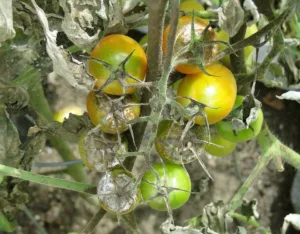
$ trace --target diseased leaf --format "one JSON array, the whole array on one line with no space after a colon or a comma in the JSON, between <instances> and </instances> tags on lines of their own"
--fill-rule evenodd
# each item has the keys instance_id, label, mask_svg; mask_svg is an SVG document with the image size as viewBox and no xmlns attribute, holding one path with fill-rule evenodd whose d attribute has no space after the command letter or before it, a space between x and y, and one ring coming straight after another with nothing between
<instances>
[{"instance_id":1,"label":"diseased leaf","mask_svg":"<svg viewBox=\"0 0 300 234\"><path fill-rule=\"evenodd\" d=\"M284 93L280 96L275 96L279 99L283 99L297 101L299 104L300 102L300 91L289 91L285 93Z\"/></svg>"},{"instance_id":2,"label":"diseased leaf","mask_svg":"<svg viewBox=\"0 0 300 234\"><path fill-rule=\"evenodd\" d=\"M254 24L258 22L260 18L260 17L259 13L255 4L252 0L245 0L243 4L243 7L245 11L250 11L250 12L252 16L252 20L248 22L247 21L247 26L249 27Z\"/></svg>"},{"instance_id":3,"label":"diseased leaf","mask_svg":"<svg viewBox=\"0 0 300 234\"><path fill-rule=\"evenodd\" d=\"M259 218L259 214L257 210L257 206L258 204L257 200L253 200L249 201L245 199L244 199L241 207L241 211L242 215L243 215L249 218L251 217L255 217L257 219Z\"/></svg>"},{"instance_id":4,"label":"diseased leaf","mask_svg":"<svg viewBox=\"0 0 300 234\"><path fill-rule=\"evenodd\" d=\"M5 1L0 1L0 45L1 47L1 43L5 41L14 37L15 35L15 31L13 25L12 3L12 0L3 0Z\"/></svg>"},{"instance_id":5,"label":"diseased leaf","mask_svg":"<svg viewBox=\"0 0 300 234\"><path fill-rule=\"evenodd\" d=\"M286 234L289 227L290 226L291 226L296 230L300 231L300 214L290 214L288 215L284 218L284 222L281 230L281 234Z\"/></svg>"},{"instance_id":6,"label":"diseased leaf","mask_svg":"<svg viewBox=\"0 0 300 234\"><path fill-rule=\"evenodd\" d=\"M43 27L44 33L46 37L46 49L48 54L52 61L53 65L53 70L59 75L67 80L71 86L72 86L79 89L87 90L88 89L84 86L78 84L72 73L68 67L68 65L63 55L62 51L56 44L57 31L50 31L47 18L44 11L36 4L35 0L31 0L34 6L40 21Z\"/></svg>"},{"instance_id":7,"label":"diseased leaf","mask_svg":"<svg viewBox=\"0 0 300 234\"><path fill-rule=\"evenodd\" d=\"M230 37L234 36L238 31L244 22L244 11L241 5L239 0L230 0L226 2L219 8L215 11L218 13L218 24L220 28L226 32L227 32Z\"/></svg>"},{"instance_id":8,"label":"diseased leaf","mask_svg":"<svg viewBox=\"0 0 300 234\"><path fill-rule=\"evenodd\" d=\"M19 147L21 143L20 141L18 132L16 128L11 121L7 112L6 113L6 108L4 104L0 104L0 163L8 166L17 167L20 161L22 156L20 152Z\"/></svg>"}]
</instances>

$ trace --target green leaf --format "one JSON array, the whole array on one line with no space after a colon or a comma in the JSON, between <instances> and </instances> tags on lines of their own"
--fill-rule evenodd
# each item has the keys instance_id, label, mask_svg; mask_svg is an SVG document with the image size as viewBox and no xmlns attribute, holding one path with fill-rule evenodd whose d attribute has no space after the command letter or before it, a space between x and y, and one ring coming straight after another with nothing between
<instances>
[{"instance_id":1,"label":"green leaf","mask_svg":"<svg viewBox=\"0 0 300 234\"><path fill-rule=\"evenodd\" d=\"M6 217L0 212L0 230L6 232L11 232L15 231L15 230L17 227L18 226L16 221L14 220L10 222L11 221L8 221Z\"/></svg>"}]
</instances>

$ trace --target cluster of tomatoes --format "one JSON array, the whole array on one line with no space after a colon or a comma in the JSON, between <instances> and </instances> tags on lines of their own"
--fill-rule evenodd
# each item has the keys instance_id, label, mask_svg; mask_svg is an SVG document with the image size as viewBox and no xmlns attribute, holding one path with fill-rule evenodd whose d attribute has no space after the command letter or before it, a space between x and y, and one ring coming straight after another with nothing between
<instances>
[{"instance_id":1,"label":"cluster of tomatoes","mask_svg":"<svg viewBox=\"0 0 300 234\"><path fill-rule=\"evenodd\" d=\"M127 153L127 142L122 133L128 130L140 114L139 98L135 89L142 84L146 74L147 58L144 51L147 39L142 41L142 45L127 36L116 34L104 37L93 50L89 62L89 72L95 79L94 90L88 94L86 103L89 116L92 123L97 127L92 130L84 132L79 140L79 150L84 164L90 169L106 172L98 184L98 197L103 208L110 212L122 214L132 211L142 199L152 208L161 211L179 208L189 199L191 188L191 181L188 173L182 165L196 160L200 153L205 151L214 156L224 156L230 154L235 148L237 142L246 141L256 137L260 131L264 117L260 110L256 120L250 124L249 128L238 131L234 131L229 121L224 120L232 111L242 106L243 97L237 95L237 88L235 79L229 68L228 57L223 61L203 67L199 66L216 53L219 48L213 41L219 39L228 42L229 36L223 32L216 33L213 29L208 29L208 21L188 15L179 18L174 49L174 55L178 61L194 56L200 52L203 62L196 59L194 63L177 63L175 69L179 72L186 74L184 78L170 88L177 89L177 100L182 106L188 108L194 103L202 106L195 115L186 119L192 119L195 124L186 131L186 126L171 120L161 120L155 142L156 151L165 163L155 163L144 175L140 183L133 178L132 174L122 168L122 158L115 156ZM184 1L180 7L181 11L188 12L204 10L202 6L196 1ZM164 30L162 51L166 51L167 40L170 26ZM207 138L207 124L212 126L211 138ZM246 49L249 57L251 48ZM193 23L194 33L190 33ZM202 43L200 47L196 43Z\"/></svg>"}]
</instances>

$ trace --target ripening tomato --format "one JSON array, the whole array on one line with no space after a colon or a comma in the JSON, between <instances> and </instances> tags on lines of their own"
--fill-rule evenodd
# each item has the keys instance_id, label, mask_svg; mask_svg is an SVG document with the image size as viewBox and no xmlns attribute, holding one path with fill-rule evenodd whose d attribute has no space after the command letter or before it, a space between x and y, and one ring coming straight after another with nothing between
<instances>
[{"instance_id":1,"label":"ripening tomato","mask_svg":"<svg viewBox=\"0 0 300 234\"><path fill-rule=\"evenodd\" d=\"M111 71L106 67L98 62L94 60L89 60L89 71L92 76L96 79L95 87L98 88L102 86L112 74L114 72L116 77L120 78L124 75L123 68L119 65L130 55L133 51L133 53L128 60L125 65L125 72L138 80L143 81L146 73L147 63L146 55L142 47L135 41L129 37L119 34L114 34L105 37L99 42L92 52L91 55L92 58L96 58L105 62L112 66L113 71ZM114 80L114 81L107 85L103 90L105 93L113 95L123 95L124 93L123 88L118 80ZM133 84L138 82L128 76L125 79L126 84ZM130 94L134 92L136 88L131 87L125 89L125 94Z\"/></svg>"},{"instance_id":2,"label":"ripening tomato","mask_svg":"<svg viewBox=\"0 0 300 234\"><path fill-rule=\"evenodd\" d=\"M183 16L179 18L178 25L176 33L176 39L174 47L174 51L173 54L175 55L185 47L188 47L191 40L191 30L192 16ZM187 63L189 64L179 64L175 69L180 72L186 74L194 74L198 73L202 71L197 64L193 64ZM198 17L194 17L194 23L195 33L196 37L199 37L207 26L209 24L202 19ZM217 51L217 46L216 45L212 46L205 46L204 51L204 61L206 61L214 55ZM164 53L166 53L167 45L167 39L169 34L170 26L169 24L165 30L163 36L162 48ZM204 37L204 42L213 41L217 37L213 29L209 29ZM191 58L196 57L189 50L178 58L183 59Z\"/></svg>"},{"instance_id":3,"label":"ripening tomato","mask_svg":"<svg viewBox=\"0 0 300 234\"><path fill-rule=\"evenodd\" d=\"M148 205L152 208L159 211L166 211L167 207L163 195L158 191L161 190L166 191L168 195L168 202L171 209L176 209L180 207L185 204L188 200L190 196L191 188L191 181L189 175L183 167L179 165L175 164L165 163L164 165L160 163L157 163L152 166L157 173L159 177L159 183L157 180L156 176L153 171L149 170L144 174L141 184L141 190L142 196L144 200L148 201ZM167 191L169 187L171 191ZM175 190L179 188L181 190ZM166 182L166 184L163 183Z\"/></svg>"},{"instance_id":4,"label":"ripening tomato","mask_svg":"<svg viewBox=\"0 0 300 234\"><path fill-rule=\"evenodd\" d=\"M209 124L213 124L223 119L229 114L233 107L236 99L237 89L236 82L234 77L230 70L224 66L220 64L212 64L205 67L206 71L213 76L208 75L202 72L194 75L186 75L182 80L178 88L177 92L177 96L181 96L176 100L184 106L187 106L191 101L182 97L189 97L195 99L195 100L208 106L204 108L207 118ZM203 118L199 114L195 120L196 124L202 125L205 123Z\"/></svg>"},{"instance_id":5,"label":"ripening tomato","mask_svg":"<svg viewBox=\"0 0 300 234\"><path fill-rule=\"evenodd\" d=\"M110 213L117 214L125 214L133 211L138 204L140 200L141 196L140 190L138 186L136 186L136 181L131 173L121 169L117 169L107 173L100 179L97 189L97 194L101 205L103 209Z\"/></svg>"},{"instance_id":6,"label":"ripening tomato","mask_svg":"<svg viewBox=\"0 0 300 234\"><path fill-rule=\"evenodd\" d=\"M262 127L264 116L263 118L263 113L261 109L258 111L258 115L256 119L256 120L251 123L248 129L244 129L240 131L234 131L230 122L228 121L221 121L217 123L216 122L216 127L217 131L220 135L220 136L229 141L234 142L241 142L253 139L254 138L259 134Z\"/></svg>"},{"instance_id":7,"label":"ripening tomato","mask_svg":"<svg viewBox=\"0 0 300 234\"><path fill-rule=\"evenodd\" d=\"M214 156L225 156L233 152L236 147L236 143L226 140L219 135L220 134L214 133L216 134L212 134L210 142L211 144L206 144L205 149L205 151Z\"/></svg>"},{"instance_id":8,"label":"ripening tomato","mask_svg":"<svg viewBox=\"0 0 300 234\"><path fill-rule=\"evenodd\" d=\"M65 108L64 108L55 113L54 114L54 120L58 122L64 122L65 119L68 119L69 115L71 114L80 115L81 115L85 112L78 106L70 106Z\"/></svg>"},{"instance_id":9,"label":"ripening tomato","mask_svg":"<svg viewBox=\"0 0 300 234\"><path fill-rule=\"evenodd\" d=\"M248 46L244 48L244 58L247 63L251 63L252 61L251 57L253 52L254 48L253 46ZM249 37L250 36L258 31L257 27L255 24L246 28L245 38ZM229 43L229 36L226 32L221 30L217 34L217 40L221 40L226 42ZM229 68L230 68L230 56L225 56L222 60L223 63ZM218 50L222 50L226 48L227 48L227 46L223 44L219 44Z\"/></svg>"},{"instance_id":10,"label":"ripening tomato","mask_svg":"<svg viewBox=\"0 0 300 234\"><path fill-rule=\"evenodd\" d=\"M108 97L102 94L91 91L87 97L86 103L87 107L87 111L92 123L100 128L103 132L112 134L116 134L118 128L119 133L126 131L128 127L127 121L135 119L139 117L140 113L140 106L136 105L123 108L124 105L129 104L138 104L138 98L134 95L128 95L121 100L115 100L114 102L114 97ZM116 119L112 116L112 111L117 108L115 115Z\"/></svg>"}]
</instances>

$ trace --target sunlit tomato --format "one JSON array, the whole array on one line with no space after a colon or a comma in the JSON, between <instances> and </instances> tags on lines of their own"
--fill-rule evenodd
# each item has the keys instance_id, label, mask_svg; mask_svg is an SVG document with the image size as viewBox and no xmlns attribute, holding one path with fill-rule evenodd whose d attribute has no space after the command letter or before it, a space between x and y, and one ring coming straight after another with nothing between
<instances>
[{"instance_id":1,"label":"sunlit tomato","mask_svg":"<svg viewBox=\"0 0 300 234\"><path fill-rule=\"evenodd\" d=\"M214 156L225 156L233 152L236 147L236 143L226 140L219 135L220 134L214 133L216 134L212 134L210 142L211 144L206 144L205 149L205 151Z\"/></svg>"},{"instance_id":2,"label":"sunlit tomato","mask_svg":"<svg viewBox=\"0 0 300 234\"><path fill-rule=\"evenodd\" d=\"M233 131L231 123L228 121L221 121L217 123L216 122L216 127L217 131L220 135L220 136L229 141L234 142L241 142L253 139L254 138L258 135L261 129L263 123L263 119L264 119L262 110L260 109L258 112L258 116L256 120L251 123L248 129L244 129L240 131Z\"/></svg>"},{"instance_id":3,"label":"sunlit tomato","mask_svg":"<svg viewBox=\"0 0 300 234\"><path fill-rule=\"evenodd\" d=\"M189 0L182 2L180 5L180 11L188 12L199 11L203 11L205 10L201 4L199 2L191 0Z\"/></svg>"},{"instance_id":4,"label":"sunlit tomato","mask_svg":"<svg viewBox=\"0 0 300 234\"><path fill-rule=\"evenodd\" d=\"M179 18L178 25L176 33L176 39L174 49L174 55L183 49L184 47L188 47L191 40L191 30L192 16L183 16ZM197 64L179 64L175 69L180 72L186 74L194 74L198 73L202 71ZM203 19L196 17L194 18L195 36L199 37L208 24ZM204 61L208 60L211 57L217 52L217 45L213 46L205 46L204 51ZM169 24L165 30L163 36L163 42L162 44L163 52L166 53L167 45L167 39L169 34L170 26ZM210 29L205 35L204 40L206 42L215 40L216 36L214 30ZM189 51L180 56L181 59L188 58L192 58L195 56Z\"/></svg>"},{"instance_id":5,"label":"sunlit tomato","mask_svg":"<svg viewBox=\"0 0 300 234\"><path fill-rule=\"evenodd\" d=\"M253 46L249 46L244 48L244 58L247 63L251 63L252 61L253 60L249 57L251 56L254 49L254 47ZM245 38L249 37L250 36L258 31L257 27L255 24L246 28ZM229 43L229 36L226 32L221 30L217 34L217 40L221 40L226 42ZM225 56L222 60L223 64L230 68L230 56ZM223 44L219 44L219 50L223 50L223 49L227 48L227 46Z\"/></svg>"},{"instance_id":6,"label":"sunlit tomato","mask_svg":"<svg viewBox=\"0 0 300 234\"><path fill-rule=\"evenodd\" d=\"M121 154L127 152L128 145L126 140L123 136L121 144L120 144L116 135L106 134L102 132L93 130L89 132L85 130L81 135L78 143L78 147L81 158L86 167L92 170L96 170L100 172L104 172L110 170L119 165L122 160L115 157L117 152Z\"/></svg>"},{"instance_id":7,"label":"sunlit tomato","mask_svg":"<svg viewBox=\"0 0 300 234\"><path fill-rule=\"evenodd\" d=\"M85 112L78 106L70 106L65 108L64 108L55 113L54 114L54 118L57 122L61 122L61 123L65 120L63 119L68 119L69 115L71 114L80 115L81 115Z\"/></svg>"},{"instance_id":8,"label":"sunlit tomato","mask_svg":"<svg viewBox=\"0 0 300 234\"><path fill-rule=\"evenodd\" d=\"M145 53L143 49L137 42L130 38L124 35L118 34L114 34L105 37L99 42L92 52L91 55L92 58L96 58L105 62L112 66L113 71L111 71L103 65L98 62L94 60L89 60L89 72L97 81L95 85L97 87L101 87L107 80L112 74L120 78L124 75L122 66L119 65L126 59L133 51L133 53L125 65L125 72L130 75L139 80L143 81L146 73L147 61ZM115 95L120 95L124 94L123 89L119 81L115 80L104 88L103 91L108 94ZM124 81L129 84L133 84L138 82L127 76ZM126 88L126 94L130 94L134 92L136 88Z\"/></svg>"},{"instance_id":9,"label":"sunlit tomato","mask_svg":"<svg viewBox=\"0 0 300 234\"><path fill-rule=\"evenodd\" d=\"M166 163L164 164L157 163L152 166L157 173L159 177L159 181L157 181L157 178L153 171L149 170L144 174L141 185L141 191L143 199L148 202L147 204L152 208L156 210L163 211L167 211L167 206L163 195L164 190L168 195L168 202L171 209L176 209L180 207L185 204L188 200L190 196L191 188L191 181L189 175L183 167L179 165ZM181 190L175 190L179 188Z\"/></svg>"},{"instance_id":10,"label":"sunlit tomato","mask_svg":"<svg viewBox=\"0 0 300 234\"><path fill-rule=\"evenodd\" d=\"M206 134L205 133L200 126L196 125L191 128L186 134L183 140L180 139L184 131L185 125L179 125L179 124L169 120L164 120L160 122L158 128L158 132L155 141L155 145L157 152L162 159L168 162L179 164L183 164L189 163L197 159L197 154L199 155L202 151L204 147L204 143L199 139L204 139Z\"/></svg>"},{"instance_id":11,"label":"sunlit tomato","mask_svg":"<svg viewBox=\"0 0 300 234\"><path fill-rule=\"evenodd\" d=\"M207 118L209 124L213 124L223 119L229 114L233 107L235 102L237 90L236 82L234 77L228 68L219 64L212 64L204 68L207 72L214 76L210 76L202 72L194 75L186 75L182 80L178 88L177 96L181 96L176 100L184 106L187 106L191 101L182 97L189 97L195 99L195 100L208 106L204 108ZM202 125L205 123L203 118L199 114L195 120L196 123Z\"/></svg>"},{"instance_id":12,"label":"sunlit tomato","mask_svg":"<svg viewBox=\"0 0 300 234\"><path fill-rule=\"evenodd\" d=\"M119 98L121 97L109 97L104 94L98 93L91 91L87 97L86 103L87 107L87 111L92 123L100 128L103 132L112 134L116 134L118 128L119 133L126 131L128 127L127 121L135 119L139 117L140 113L140 106L138 105L130 106L125 108L124 106L127 104L138 104L138 98L134 95L128 95L125 97ZM114 118L112 114L114 114L116 118Z\"/></svg>"},{"instance_id":13,"label":"sunlit tomato","mask_svg":"<svg viewBox=\"0 0 300 234\"><path fill-rule=\"evenodd\" d=\"M141 196L139 187L136 185L136 181L132 175L124 170L118 169L111 172L105 174L101 179L98 185L97 192L100 203L103 209L111 213L116 214L125 214L133 211L138 204L140 200Z\"/></svg>"}]
</instances>

